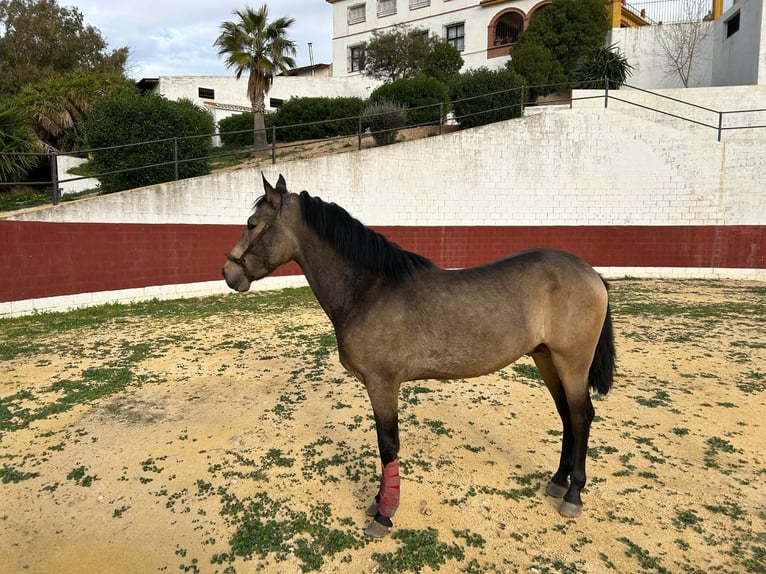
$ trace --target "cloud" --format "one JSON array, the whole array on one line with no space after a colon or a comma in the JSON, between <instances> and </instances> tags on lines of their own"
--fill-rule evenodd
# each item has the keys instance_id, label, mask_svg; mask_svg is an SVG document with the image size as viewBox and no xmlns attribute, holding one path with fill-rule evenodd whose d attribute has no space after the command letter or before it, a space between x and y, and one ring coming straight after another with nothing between
<instances>
[{"instance_id":1,"label":"cloud","mask_svg":"<svg viewBox=\"0 0 766 574\"><path fill-rule=\"evenodd\" d=\"M101 0L59 0L62 6L75 7L82 12L86 23L99 29L112 50L127 45L132 53L128 63L130 76L136 78L164 75L230 75L212 44L219 35L219 27L222 22L234 19L233 10L248 7L258 8L263 2L230 2L182 1L133 0L129 2L105 2ZM268 2L270 19L286 16L296 19L289 34L298 51L296 62L300 66L309 64L308 42L312 42L315 63L331 63L332 6L323 0L272 0Z\"/></svg>"}]
</instances>

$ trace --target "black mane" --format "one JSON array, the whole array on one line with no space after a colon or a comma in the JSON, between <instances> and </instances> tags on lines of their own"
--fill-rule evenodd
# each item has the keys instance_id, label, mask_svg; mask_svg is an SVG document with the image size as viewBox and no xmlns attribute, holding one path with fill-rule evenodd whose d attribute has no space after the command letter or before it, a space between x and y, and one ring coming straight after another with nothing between
<instances>
[{"instance_id":1,"label":"black mane","mask_svg":"<svg viewBox=\"0 0 766 574\"><path fill-rule=\"evenodd\" d=\"M299 194L304 222L311 227L325 240L335 247L344 257L368 270L382 275L386 278L398 280L411 276L417 269L430 268L434 266L432 262L423 256L406 251L352 217L346 210L334 203L326 203L318 197L312 197L305 190Z\"/></svg>"}]
</instances>

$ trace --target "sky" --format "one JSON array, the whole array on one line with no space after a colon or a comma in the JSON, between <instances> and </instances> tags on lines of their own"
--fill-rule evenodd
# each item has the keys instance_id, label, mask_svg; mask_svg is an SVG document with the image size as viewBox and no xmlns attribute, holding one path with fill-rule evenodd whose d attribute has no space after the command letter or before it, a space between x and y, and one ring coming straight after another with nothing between
<instances>
[{"instance_id":1,"label":"sky","mask_svg":"<svg viewBox=\"0 0 766 574\"><path fill-rule=\"evenodd\" d=\"M270 20L285 16L296 19L287 34L297 45L296 65L310 65L308 42L312 43L314 63L331 63L332 17L332 5L324 0L219 1L201 0L137 0L110 2L103 0L58 0L61 7L76 7L83 15L86 24L99 29L110 51L125 46L129 46L130 54L127 68L128 76L135 79L174 75L231 75L213 45L219 33L220 24L225 21L237 20L232 11L244 9L248 6L256 9L266 2Z\"/></svg>"}]
</instances>

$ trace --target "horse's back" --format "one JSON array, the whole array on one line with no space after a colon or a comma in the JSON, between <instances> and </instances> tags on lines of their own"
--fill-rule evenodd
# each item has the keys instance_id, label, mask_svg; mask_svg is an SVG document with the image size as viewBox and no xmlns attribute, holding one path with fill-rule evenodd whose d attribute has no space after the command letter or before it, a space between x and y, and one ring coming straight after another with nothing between
<instances>
[{"instance_id":1,"label":"horse's back","mask_svg":"<svg viewBox=\"0 0 766 574\"><path fill-rule=\"evenodd\" d=\"M383 287L369 299L369 307L358 314L358 321L344 333L339 333L339 343L350 362L356 362L353 356L369 361L385 363L404 379L469 377L494 371L503 367L541 344L554 344L553 335L576 331L591 314L600 315L598 321L603 321L606 303L605 289L598 274L585 262L573 255L552 249L537 249L520 252L499 260L475 267L456 270L433 268L421 270L400 285ZM387 356L380 356L379 349L388 349Z\"/></svg>"}]
</instances>

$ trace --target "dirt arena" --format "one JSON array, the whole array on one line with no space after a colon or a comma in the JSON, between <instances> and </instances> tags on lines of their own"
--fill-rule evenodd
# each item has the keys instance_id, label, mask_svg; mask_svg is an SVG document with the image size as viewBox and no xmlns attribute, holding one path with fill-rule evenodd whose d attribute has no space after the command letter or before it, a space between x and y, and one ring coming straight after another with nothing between
<instances>
[{"instance_id":1,"label":"dirt arena","mask_svg":"<svg viewBox=\"0 0 766 574\"><path fill-rule=\"evenodd\" d=\"M528 358L491 376L461 381L423 381L405 384L400 398L402 502L391 536L376 541L363 537L364 512L378 484L378 461L371 412L363 388L339 366L331 326L308 289L107 307L0 321L0 573L296 572L636 573L766 572L766 284L730 281L673 281L613 279L612 300L619 368L612 392L594 400L597 415L591 434L583 517L564 520L543 490L558 460L561 431L553 404Z\"/></svg>"}]
</instances>

